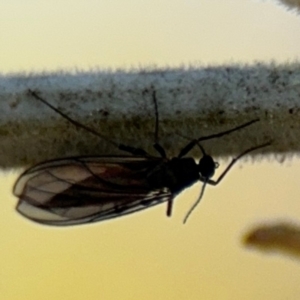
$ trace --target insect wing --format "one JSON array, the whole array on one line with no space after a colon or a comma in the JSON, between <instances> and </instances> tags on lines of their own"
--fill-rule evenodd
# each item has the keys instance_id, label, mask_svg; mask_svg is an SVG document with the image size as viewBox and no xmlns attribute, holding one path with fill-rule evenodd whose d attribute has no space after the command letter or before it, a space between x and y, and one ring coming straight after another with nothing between
<instances>
[{"instance_id":1,"label":"insect wing","mask_svg":"<svg viewBox=\"0 0 300 300\"><path fill-rule=\"evenodd\" d=\"M125 156L110 156L106 157L80 157L68 158L44 162L29 169L22 174L17 181L14 188L14 193L19 199L16 210L24 216L39 223L51 225L73 225L100 221L117 217L138 211L172 199L172 195L169 189L165 187L158 189L151 189L147 180L147 174L162 162L161 158Z\"/></svg>"}]
</instances>

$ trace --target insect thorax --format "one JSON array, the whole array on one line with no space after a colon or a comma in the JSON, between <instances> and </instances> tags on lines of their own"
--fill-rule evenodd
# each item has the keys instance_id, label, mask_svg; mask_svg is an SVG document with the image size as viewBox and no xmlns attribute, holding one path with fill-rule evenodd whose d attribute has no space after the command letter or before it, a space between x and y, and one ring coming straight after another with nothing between
<instances>
[{"instance_id":1,"label":"insect thorax","mask_svg":"<svg viewBox=\"0 0 300 300\"><path fill-rule=\"evenodd\" d=\"M184 189L199 180L199 174L198 167L196 163L193 158L172 158L172 159L157 166L148 176L148 181L152 188L157 188L168 187L172 193L176 194L181 192Z\"/></svg>"}]
</instances>

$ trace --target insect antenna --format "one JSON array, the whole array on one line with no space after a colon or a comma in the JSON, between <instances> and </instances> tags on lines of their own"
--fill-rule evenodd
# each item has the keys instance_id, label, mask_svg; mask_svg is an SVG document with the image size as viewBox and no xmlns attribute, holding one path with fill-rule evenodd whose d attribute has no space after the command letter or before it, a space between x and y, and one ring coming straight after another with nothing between
<instances>
[{"instance_id":1,"label":"insect antenna","mask_svg":"<svg viewBox=\"0 0 300 300\"><path fill-rule=\"evenodd\" d=\"M204 180L199 197L187 213L183 221L183 223L184 225L187 221L189 217L194 210L197 206L201 200L204 194L204 192L207 182L207 180ZM207 155L204 149L198 141L196 143L197 145L200 149L203 155L203 157ZM215 163L215 168L216 168L220 165L217 163Z\"/></svg>"},{"instance_id":2,"label":"insect antenna","mask_svg":"<svg viewBox=\"0 0 300 300\"><path fill-rule=\"evenodd\" d=\"M202 186L201 192L198 198L191 208L190 209L186 215L183 221L183 223L184 225L187 221L189 217L194 210L196 208L203 196L204 192L207 182L208 181L204 181L203 185Z\"/></svg>"},{"instance_id":3,"label":"insect antenna","mask_svg":"<svg viewBox=\"0 0 300 300\"><path fill-rule=\"evenodd\" d=\"M216 181L215 181L208 179L208 183L212 185L217 185L225 176L237 161L241 159L244 156L249 153L257 150L271 145L272 143L272 141L267 141L269 142L256 146L252 147L244 151L236 157L232 159L231 163L230 163L219 177Z\"/></svg>"},{"instance_id":4,"label":"insect antenna","mask_svg":"<svg viewBox=\"0 0 300 300\"><path fill-rule=\"evenodd\" d=\"M183 221L184 225L185 224L191 214L196 207L199 203L203 196L205 187L207 183L216 186L222 180L232 167L237 161L247 154L254 151L271 145L273 141L269 141L269 142L253 147L250 148L244 151L238 155L239 156L233 158L231 162L226 168L216 181L210 179L210 176L200 176L200 181L204 182L202 187L201 192L197 200L188 212ZM206 159L204 158L210 156L206 155L204 150L200 143L197 143L198 147L199 146L202 151L203 155L202 159ZM218 163L213 161L214 165L214 169L218 168L219 164Z\"/></svg>"}]
</instances>

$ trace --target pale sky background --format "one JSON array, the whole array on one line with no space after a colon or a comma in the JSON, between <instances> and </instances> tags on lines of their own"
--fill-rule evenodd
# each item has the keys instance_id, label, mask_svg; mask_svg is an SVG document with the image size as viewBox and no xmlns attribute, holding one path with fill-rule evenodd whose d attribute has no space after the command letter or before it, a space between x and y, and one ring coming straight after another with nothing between
<instances>
[{"instance_id":1,"label":"pale sky background","mask_svg":"<svg viewBox=\"0 0 300 300\"><path fill-rule=\"evenodd\" d=\"M285 220L300 225L300 186L299 181L300 159L286 160L283 164L265 159L263 163L252 164L241 162L228 175L219 187L207 187L203 200L186 225L182 226L182 220L201 189L198 184L183 193L176 200L173 218L165 217L166 206L162 205L127 217L92 225L63 228L55 228L38 225L25 220L13 210L17 200L10 191L20 171L3 174L0 180L1 199L0 204L0 297L5 300L38 299L50 300L109 299L269 299L300 299L300 262L278 255L265 255L244 248L241 243L242 235L255 224L275 220ZM128 68L142 66L177 66L183 64L218 64L234 62L250 63L256 61L268 62L272 60L279 62L300 60L300 16L279 6L273 1L235 0L188 0L182 1L156 0L64 1L10 0L2 3L0 13L0 72L26 72L62 69L66 70L100 68Z\"/></svg>"}]
</instances>

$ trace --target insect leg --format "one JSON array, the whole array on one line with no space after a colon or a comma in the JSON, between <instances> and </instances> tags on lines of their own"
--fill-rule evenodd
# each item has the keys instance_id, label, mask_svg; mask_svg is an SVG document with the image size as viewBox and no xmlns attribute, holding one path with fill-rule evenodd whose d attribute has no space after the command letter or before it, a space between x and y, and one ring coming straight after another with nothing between
<instances>
[{"instance_id":1,"label":"insect leg","mask_svg":"<svg viewBox=\"0 0 300 300\"><path fill-rule=\"evenodd\" d=\"M220 137L224 135L229 134L235 131L239 130L259 121L259 119L255 119L253 120L248 122L233 128L229 130L224 131L219 133L206 136L191 140L180 152L178 156L178 158L180 158L184 156L190 152L197 143L199 146L198 142L206 140L215 138ZM203 148L201 147L200 147L202 151L203 153Z\"/></svg>"},{"instance_id":2,"label":"insect leg","mask_svg":"<svg viewBox=\"0 0 300 300\"><path fill-rule=\"evenodd\" d=\"M157 104L156 91L154 90L152 94L152 98L154 103L155 113L155 125L154 138L154 142L153 146L157 151L163 158L166 158L166 154L164 148L159 144L158 139L159 121L158 108ZM140 148L137 148L120 144L119 147L120 150L126 151L132 153L133 155L137 155L148 156L150 155L144 150Z\"/></svg>"},{"instance_id":3,"label":"insect leg","mask_svg":"<svg viewBox=\"0 0 300 300\"><path fill-rule=\"evenodd\" d=\"M173 198L172 198L168 200L167 205L167 213L166 213L168 217L171 217L172 213L173 203Z\"/></svg>"},{"instance_id":4,"label":"insect leg","mask_svg":"<svg viewBox=\"0 0 300 300\"><path fill-rule=\"evenodd\" d=\"M198 141L194 139L195 140L190 141L180 152L178 156L178 158L182 158L184 156L194 148L194 147L198 142Z\"/></svg>"},{"instance_id":5,"label":"insect leg","mask_svg":"<svg viewBox=\"0 0 300 300\"><path fill-rule=\"evenodd\" d=\"M78 122L56 108L41 97L34 91L30 90L29 89L30 94L36 99L40 101L46 105L57 113L64 118L77 127L84 129L89 132L96 136L97 136L116 147L122 151L125 151L130 153L134 155L146 156L150 156L147 152L142 149L124 145L123 144L119 144L109 139L105 136L99 133L93 129L86 126L85 125Z\"/></svg>"},{"instance_id":6,"label":"insect leg","mask_svg":"<svg viewBox=\"0 0 300 300\"><path fill-rule=\"evenodd\" d=\"M257 122L261 120L259 119L255 119L253 120L248 122L233 128L229 130L224 131L219 133L210 135L203 137L198 138L197 140L198 142L206 140L215 138L220 137L224 135L229 134L233 132L241 129L251 125L252 124Z\"/></svg>"},{"instance_id":7,"label":"insect leg","mask_svg":"<svg viewBox=\"0 0 300 300\"><path fill-rule=\"evenodd\" d=\"M101 138L111 144L117 147L119 146L116 142L112 141L106 137L97 132L91 128L88 127L83 124L80 123L75 120L74 120L67 115L56 108L41 97L34 91L30 90L29 89L30 94L35 98L43 103L53 110L64 118L77 127L82 128L91 133Z\"/></svg>"},{"instance_id":8,"label":"insect leg","mask_svg":"<svg viewBox=\"0 0 300 300\"><path fill-rule=\"evenodd\" d=\"M158 141L159 140L158 136L159 126L159 118L157 100L156 96L156 92L157 91L153 90L152 97L154 103L155 113L155 125L154 138L154 142L153 146L157 152L161 155L162 158L167 158L166 153L164 149L160 144ZM137 155L148 156L150 155L144 150L140 148L136 148L129 146L125 146L127 145L120 144L119 147L120 150L126 151L132 153L133 155Z\"/></svg>"},{"instance_id":9,"label":"insect leg","mask_svg":"<svg viewBox=\"0 0 300 300\"><path fill-rule=\"evenodd\" d=\"M246 150L239 155L237 157L233 158L231 162L219 177L216 181L202 177L200 177L200 181L205 182L206 182L211 185L216 185L221 182L221 181L232 167L238 160L247 154L251 152L267 146L271 145L271 142L267 142L267 143L250 148Z\"/></svg>"},{"instance_id":10,"label":"insect leg","mask_svg":"<svg viewBox=\"0 0 300 300\"><path fill-rule=\"evenodd\" d=\"M167 158L166 153L163 147L160 145L158 136L159 126L159 118L157 100L156 96L156 92L154 89L152 96L154 104L155 112L155 127L154 138L154 142L153 146L157 152L162 156L160 157Z\"/></svg>"},{"instance_id":11,"label":"insect leg","mask_svg":"<svg viewBox=\"0 0 300 300\"><path fill-rule=\"evenodd\" d=\"M150 156L146 151L140 148L136 148L131 146L128 146L123 144L119 144L118 147L120 150L125 151L132 154L132 155L143 156Z\"/></svg>"},{"instance_id":12,"label":"insect leg","mask_svg":"<svg viewBox=\"0 0 300 300\"><path fill-rule=\"evenodd\" d=\"M158 134L159 128L159 118L157 100L156 96L156 92L154 89L152 96L154 104L155 112L155 123L154 142L153 146L157 152L161 155L162 158L167 158L166 152L165 152L164 148L160 145L159 140ZM167 205L167 211L166 213L168 217L170 217L172 213L173 202L173 198L172 198L168 200Z\"/></svg>"}]
</instances>

